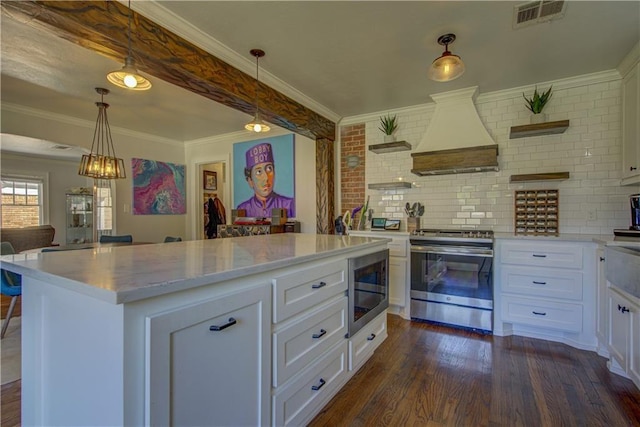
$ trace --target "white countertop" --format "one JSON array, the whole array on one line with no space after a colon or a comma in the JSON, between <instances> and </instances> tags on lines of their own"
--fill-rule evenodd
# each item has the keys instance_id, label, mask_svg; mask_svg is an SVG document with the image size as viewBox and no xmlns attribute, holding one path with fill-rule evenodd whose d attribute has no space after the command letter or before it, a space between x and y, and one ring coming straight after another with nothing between
<instances>
[{"instance_id":1,"label":"white countertop","mask_svg":"<svg viewBox=\"0 0 640 427\"><path fill-rule=\"evenodd\" d=\"M133 246L105 247L70 251L8 255L1 257L2 268L45 281L51 282L114 304L134 301L245 276L360 249L374 248L387 240L364 237L287 233L269 235L176 242Z\"/></svg>"},{"instance_id":2,"label":"white countertop","mask_svg":"<svg viewBox=\"0 0 640 427\"><path fill-rule=\"evenodd\" d=\"M539 241L544 240L555 241L578 242L592 242L603 245L610 246L640 247L640 239L632 237L627 237L615 236L612 234L605 235L589 234L574 234L562 233L558 236L542 236L520 235L516 235L512 233L506 233L500 232L493 235L495 239L528 240L534 240Z\"/></svg>"}]
</instances>

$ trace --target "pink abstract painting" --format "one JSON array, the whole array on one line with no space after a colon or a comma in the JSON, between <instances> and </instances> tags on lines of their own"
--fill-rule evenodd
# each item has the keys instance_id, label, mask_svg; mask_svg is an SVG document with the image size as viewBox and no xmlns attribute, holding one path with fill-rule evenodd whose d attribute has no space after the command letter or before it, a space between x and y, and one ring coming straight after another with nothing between
<instances>
[{"instance_id":1,"label":"pink abstract painting","mask_svg":"<svg viewBox=\"0 0 640 427\"><path fill-rule=\"evenodd\" d=\"M133 215L173 215L186 213L186 201L185 166L157 161L132 158L133 192Z\"/></svg>"}]
</instances>

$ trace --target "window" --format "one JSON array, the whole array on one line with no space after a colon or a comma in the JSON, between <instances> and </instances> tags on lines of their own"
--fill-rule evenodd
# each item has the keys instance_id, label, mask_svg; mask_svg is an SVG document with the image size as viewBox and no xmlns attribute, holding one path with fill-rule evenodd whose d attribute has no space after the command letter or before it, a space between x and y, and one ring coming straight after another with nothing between
<instances>
[{"instance_id":1,"label":"window","mask_svg":"<svg viewBox=\"0 0 640 427\"><path fill-rule=\"evenodd\" d=\"M97 242L102 235L111 235L113 232L113 204L111 184L108 180L95 180L96 219Z\"/></svg>"},{"instance_id":2,"label":"window","mask_svg":"<svg viewBox=\"0 0 640 427\"><path fill-rule=\"evenodd\" d=\"M35 226L43 224L44 215L43 190L43 179L35 178L25 178L2 176L2 194L0 214L0 220L2 228L17 228L29 226Z\"/></svg>"}]
</instances>

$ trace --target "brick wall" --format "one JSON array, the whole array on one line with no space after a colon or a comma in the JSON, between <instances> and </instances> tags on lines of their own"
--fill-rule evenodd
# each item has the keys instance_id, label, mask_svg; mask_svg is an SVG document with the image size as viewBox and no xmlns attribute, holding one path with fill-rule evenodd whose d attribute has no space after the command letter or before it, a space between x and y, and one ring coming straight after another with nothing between
<instances>
[{"instance_id":1,"label":"brick wall","mask_svg":"<svg viewBox=\"0 0 640 427\"><path fill-rule=\"evenodd\" d=\"M548 121L570 119L570 125L564 134L509 139L509 127L529 123L529 113L522 98L522 89L507 90L489 94L480 94L475 103L482 122L499 147L499 171L419 177L411 173L412 163L411 154L422 140L434 111L433 103L397 111L400 126L395 136L412 144L414 150L376 155L362 147L362 151L366 156L366 183L392 182L401 179L413 183L413 188L404 190L366 190L376 216L405 219L404 206L406 202L422 202L426 209L421 221L421 227L492 229L499 232L514 232L514 191L524 189L560 189L560 233L610 234L614 228L628 228L630 221L628 195L640 192L640 186L620 186L621 168L621 80L612 73L605 76L586 76L554 83L554 95L545 110ZM570 180L509 183L511 174L570 171ZM363 118L367 144L383 143L383 134L377 129L379 118L373 114ZM343 184L343 210L354 202L350 187ZM353 142L354 136L349 132L344 136ZM350 143L343 143L343 149L350 147ZM353 125L341 130L358 128ZM359 133L357 139L365 139Z\"/></svg>"},{"instance_id":2,"label":"brick wall","mask_svg":"<svg viewBox=\"0 0 640 427\"><path fill-rule=\"evenodd\" d=\"M351 210L364 204L366 196L365 187L365 148L366 143L365 138L365 124L357 124L352 126L347 126L341 127L340 132L341 147L340 152L341 203L337 209L341 216L347 210ZM348 156L357 156L360 161L358 166L354 167L347 166L346 160ZM357 222L354 222L354 228L356 228Z\"/></svg>"},{"instance_id":3,"label":"brick wall","mask_svg":"<svg viewBox=\"0 0 640 427\"><path fill-rule=\"evenodd\" d=\"M17 228L29 226L35 226L40 225L39 220L39 206L12 206L5 203L12 203L13 199L11 195L2 195L2 221L1 226L4 228ZM27 196L30 198L29 203L37 203L37 196Z\"/></svg>"}]
</instances>

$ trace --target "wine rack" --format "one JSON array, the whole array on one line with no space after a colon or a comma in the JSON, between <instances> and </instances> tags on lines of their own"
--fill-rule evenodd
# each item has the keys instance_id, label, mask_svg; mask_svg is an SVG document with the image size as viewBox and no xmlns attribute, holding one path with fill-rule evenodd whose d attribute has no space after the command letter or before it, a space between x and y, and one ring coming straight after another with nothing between
<instances>
[{"instance_id":1,"label":"wine rack","mask_svg":"<svg viewBox=\"0 0 640 427\"><path fill-rule=\"evenodd\" d=\"M519 190L515 191L515 226L514 230L516 235L553 235L557 236L559 233L559 190L555 189L551 190Z\"/></svg>"}]
</instances>

